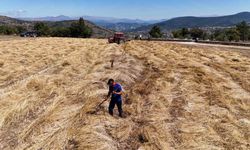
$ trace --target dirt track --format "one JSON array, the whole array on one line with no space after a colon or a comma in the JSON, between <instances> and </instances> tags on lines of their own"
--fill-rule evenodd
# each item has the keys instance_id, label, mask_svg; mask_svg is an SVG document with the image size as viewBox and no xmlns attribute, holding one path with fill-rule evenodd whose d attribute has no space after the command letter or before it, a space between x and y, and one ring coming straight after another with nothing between
<instances>
[{"instance_id":1,"label":"dirt track","mask_svg":"<svg viewBox=\"0 0 250 150\"><path fill-rule=\"evenodd\" d=\"M0 41L0 71L1 75L0 82L0 149L250 149L250 61L248 51L230 48L186 45L162 42L133 41L120 46L113 44L107 45L106 40L82 39L40 38L36 39L27 39L8 41ZM106 82L109 77L114 78L123 85L126 92L124 96L124 109L126 118L110 117L107 113L107 102L97 112L95 107L107 92ZM109 67L111 59L115 60L114 68Z\"/></svg>"}]
</instances>

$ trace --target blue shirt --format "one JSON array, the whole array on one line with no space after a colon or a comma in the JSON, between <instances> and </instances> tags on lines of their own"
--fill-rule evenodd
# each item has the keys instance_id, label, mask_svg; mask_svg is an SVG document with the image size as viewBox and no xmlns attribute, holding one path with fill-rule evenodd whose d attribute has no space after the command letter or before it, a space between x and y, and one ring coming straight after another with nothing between
<instances>
[{"instance_id":1,"label":"blue shirt","mask_svg":"<svg viewBox=\"0 0 250 150\"><path fill-rule=\"evenodd\" d=\"M116 83L117 84L113 85L113 91L118 93L122 91L122 88L120 84ZM115 100L121 101L122 99L121 95L120 94L116 94L112 93L112 99L117 99Z\"/></svg>"}]
</instances>

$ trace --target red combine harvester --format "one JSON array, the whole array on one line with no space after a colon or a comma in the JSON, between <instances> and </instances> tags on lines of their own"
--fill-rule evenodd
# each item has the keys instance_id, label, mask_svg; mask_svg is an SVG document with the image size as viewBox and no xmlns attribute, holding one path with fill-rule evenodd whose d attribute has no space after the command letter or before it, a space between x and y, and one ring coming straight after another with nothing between
<instances>
[{"instance_id":1,"label":"red combine harvester","mask_svg":"<svg viewBox=\"0 0 250 150\"><path fill-rule=\"evenodd\" d=\"M116 32L113 37L111 37L108 39L109 43L115 43L120 44L121 42L125 42L125 38L124 33L120 32Z\"/></svg>"}]
</instances>

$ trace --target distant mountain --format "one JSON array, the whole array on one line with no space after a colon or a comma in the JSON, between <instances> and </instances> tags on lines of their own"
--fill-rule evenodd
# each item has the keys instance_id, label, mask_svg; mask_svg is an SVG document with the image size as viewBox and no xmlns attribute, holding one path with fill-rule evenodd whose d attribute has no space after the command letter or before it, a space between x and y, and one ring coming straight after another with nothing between
<instances>
[{"instance_id":1,"label":"distant mountain","mask_svg":"<svg viewBox=\"0 0 250 150\"><path fill-rule=\"evenodd\" d=\"M125 19L109 18L97 17L99 18L93 17L86 17L86 16L82 18L84 18L88 20L90 20L96 24L105 28L116 31L126 31L131 30L144 26L156 23L163 21L164 20L149 20L131 19Z\"/></svg>"},{"instance_id":2,"label":"distant mountain","mask_svg":"<svg viewBox=\"0 0 250 150\"><path fill-rule=\"evenodd\" d=\"M73 20L77 20L81 17L92 22L97 23L110 23L108 24L115 23L139 23L137 24L144 23L151 24L163 21L165 20L149 20L133 19L121 18L107 17L89 16L70 17L69 16L59 15L61 16L50 16L46 17L30 18L16 18L18 19L28 21L58 21Z\"/></svg>"},{"instance_id":3,"label":"distant mountain","mask_svg":"<svg viewBox=\"0 0 250 150\"><path fill-rule=\"evenodd\" d=\"M98 25L111 30L118 31L126 31L131 30L144 26L160 22L165 20L150 20L132 19L128 19L124 18L120 19L121 18L104 17L98 17L86 16L82 16L87 20L89 20L93 22Z\"/></svg>"},{"instance_id":4,"label":"distant mountain","mask_svg":"<svg viewBox=\"0 0 250 150\"><path fill-rule=\"evenodd\" d=\"M181 28L186 27L186 28L203 27L226 27L233 26L242 21L250 22L250 12L244 12L240 13L232 15L215 17L193 17L191 16L174 18L169 20L154 24L141 27L138 28L131 31L138 31L136 32L142 31L140 32L147 31L148 31L155 25L159 26L163 31L167 31Z\"/></svg>"},{"instance_id":5,"label":"distant mountain","mask_svg":"<svg viewBox=\"0 0 250 150\"><path fill-rule=\"evenodd\" d=\"M20 26L24 27L28 30L32 29L34 24L33 22L20 20L18 19L12 18L5 16L0 16L0 27L1 25L10 26Z\"/></svg>"},{"instance_id":6,"label":"distant mountain","mask_svg":"<svg viewBox=\"0 0 250 150\"><path fill-rule=\"evenodd\" d=\"M139 27L156 23L163 21L165 20L148 20L134 19L120 18L106 17L88 16L81 16L86 20L88 20L94 23L99 26L112 30L119 31L125 31L135 29ZM69 16L60 15L60 16L51 17L53 16L46 17L32 18L17 18L19 19L27 21L53 21L51 22L60 21L77 20L81 17L67 17Z\"/></svg>"},{"instance_id":7,"label":"distant mountain","mask_svg":"<svg viewBox=\"0 0 250 150\"><path fill-rule=\"evenodd\" d=\"M0 16L0 25L10 25L21 24L30 23L27 21L20 20L18 19L12 18L5 16Z\"/></svg>"},{"instance_id":8,"label":"distant mountain","mask_svg":"<svg viewBox=\"0 0 250 150\"><path fill-rule=\"evenodd\" d=\"M106 24L104 23L109 24L125 23L131 23L144 24L142 23L150 24L157 23L162 21L164 20L149 20L135 19L121 18L107 17L103 17L87 16L82 16L84 19L89 20L98 24L102 24L100 23Z\"/></svg>"},{"instance_id":9,"label":"distant mountain","mask_svg":"<svg viewBox=\"0 0 250 150\"><path fill-rule=\"evenodd\" d=\"M0 25L13 26L22 26L26 28L28 29L26 30L32 30L36 22L38 22L37 20L33 21L27 21L13 18L5 16L0 16ZM111 36L113 33L113 31L106 29L95 24L87 20L85 20L85 24L93 30L93 37L104 37ZM53 27L69 27L72 23L78 21L76 20L67 20L63 21L41 21L47 24L48 26ZM60 17L63 18L63 16ZM41 22L40 19L39 22Z\"/></svg>"},{"instance_id":10,"label":"distant mountain","mask_svg":"<svg viewBox=\"0 0 250 150\"><path fill-rule=\"evenodd\" d=\"M116 31L122 31L122 32L135 29L146 25L149 25L149 23L127 23L121 22L119 23L96 23L100 26L104 27L104 28Z\"/></svg>"},{"instance_id":11,"label":"distant mountain","mask_svg":"<svg viewBox=\"0 0 250 150\"><path fill-rule=\"evenodd\" d=\"M33 18L17 18L19 19L27 21L63 21L70 20L74 20L76 19L67 16L61 15L59 16L54 16L56 17L52 16L45 17Z\"/></svg>"}]
</instances>

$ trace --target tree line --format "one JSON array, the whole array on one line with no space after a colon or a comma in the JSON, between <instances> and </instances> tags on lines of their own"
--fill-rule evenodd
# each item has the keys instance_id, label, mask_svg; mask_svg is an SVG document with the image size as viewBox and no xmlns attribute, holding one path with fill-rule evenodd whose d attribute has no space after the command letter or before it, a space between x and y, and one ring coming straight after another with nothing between
<instances>
[{"instance_id":1,"label":"tree line","mask_svg":"<svg viewBox=\"0 0 250 150\"><path fill-rule=\"evenodd\" d=\"M71 27L51 27L47 24L43 22L38 22L34 24L33 31L35 31L36 32L38 36L42 36L61 37L77 37L86 38L91 37L91 36L93 32L91 28L86 25L83 18L80 18L79 21L75 22L74 22L69 26ZM3 25L1 26L0 27L0 34L7 35L20 34L28 31L28 29L21 26L11 26Z\"/></svg>"},{"instance_id":2,"label":"tree line","mask_svg":"<svg viewBox=\"0 0 250 150\"><path fill-rule=\"evenodd\" d=\"M203 40L222 41L231 41L229 42L236 41L234 42L242 41L246 41L250 40L250 26L244 21L235 26L235 27L221 29L217 29L213 31L206 31L202 29L198 28L190 28L192 29L184 28L180 29L173 31L172 30L172 35L174 38L185 39L199 39ZM160 27L156 26L154 26L149 33L151 37L155 38L159 38L163 37L163 33L161 31Z\"/></svg>"},{"instance_id":3,"label":"tree line","mask_svg":"<svg viewBox=\"0 0 250 150\"><path fill-rule=\"evenodd\" d=\"M38 23L37 22L34 26L34 30L37 32L38 36L44 36L61 37L77 37L86 38L91 37L92 33L93 32L91 28L86 25L83 18L80 18L78 22L73 22L70 27L50 27L46 24L42 22Z\"/></svg>"},{"instance_id":4,"label":"tree line","mask_svg":"<svg viewBox=\"0 0 250 150\"><path fill-rule=\"evenodd\" d=\"M221 41L227 41L232 42L232 41L236 42L241 41L246 41L250 40L250 26L244 21L238 24L234 27L220 29L216 29L213 31L205 31L201 29L197 28L187 29L188 28L183 28L179 30L176 30L172 32L174 38L186 39L200 39L204 40Z\"/></svg>"},{"instance_id":5,"label":"tree line","mask_svg":"<svg viewBox=\"0 0 250 150\"><path fill-rule=\"evenodd\" d=\"M1 34L4 35L8 35L19 34L26 31L27 29L21 26L14 26L0 25L0 36Z\"/></svg>"}]
</instances>

